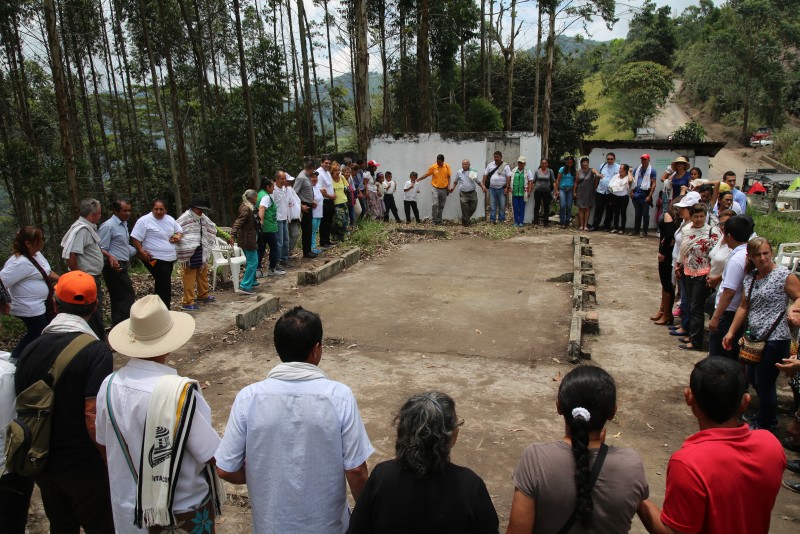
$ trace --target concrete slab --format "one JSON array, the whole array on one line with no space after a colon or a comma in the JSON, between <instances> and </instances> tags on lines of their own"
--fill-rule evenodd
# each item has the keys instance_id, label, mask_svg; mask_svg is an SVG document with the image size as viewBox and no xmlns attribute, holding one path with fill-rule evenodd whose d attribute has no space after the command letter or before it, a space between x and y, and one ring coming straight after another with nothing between
<instances>
[{"instance_id":1,"label":"concrete slab","mask_svg":"<svg viewBox=\"0 0 800 534\"><path fill-rule=\"evenodd\" d=\"M297 282L299 286L308 285L317 285L337 275L344 269L345 263L343 259L339 258L331 261L311 271L299 271L297 274Z\"/></svg>"},{"instance_id":2,"label":"concrete slab","mask_svg":"<svg viewBox=\"0 0 800 534\"><path fill-rule=\"evenodd\" d=\"M245 330L256 326L266 317L280 309L280 300L277 296L266 294L268 295L259 295L256 302L241 312L236 315L236 326L240 329Z\"/></svg>"},{"instance_id":3,"label":"concrete slab","mask_svg":"<svg viewBox=\"0 0 800 534\"><path fill-rule=\"evenodd\" d=\"M480 355L528 361L547 355L563 355L566 350L570 317L571 284L547 281L552 277L571 271L572 248L569 235L541 237L525 235L504 241L480 239L423 242L405 246L392 254L356 266L337 276L336 283L309 288L303 287L283 304L301 303L322 314L326 336L346 338L375 349L394 350L399 347L428 354L433 353Z\"/></svg>"},{"instance_id":4,"label":"concrete slab","mask_svg":"<svg viewBox=\"0 0 800 534\"><path fill-rule=\"evenodd\" d=\"M351 249L344 252L341 257L344 263L344 268L348 268L356 264L360 260L361 256L361 248L355 247Z\"/></svg>"}]
</instances>

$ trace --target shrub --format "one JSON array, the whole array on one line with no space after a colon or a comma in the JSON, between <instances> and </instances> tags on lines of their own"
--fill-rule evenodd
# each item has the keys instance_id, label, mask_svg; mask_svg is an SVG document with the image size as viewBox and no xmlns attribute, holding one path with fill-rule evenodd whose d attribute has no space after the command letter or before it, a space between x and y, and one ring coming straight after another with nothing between
<instances>
[{"instance_id":1,"label":"shrub","mask_svg":"<svg viewBox=\"0 0 800 534\"><path fill-rule=\"evenodd\" d=\"M706 132L702 125L694 121L692 121L679 128L672 133L672 138L677 141L688 142L702 142L705 140Z\"/></svg>"},{"instance_id":2,"label":"shrub","mask_svg":"<svg viewBox=\"0 0 800 534\"><path fill-rule=\"evenodd\" d=\"M500 110L487 99L480 97L476 97L471 100L468 107L468 116L467 118L469 126L472 131L500 131L504 128Z\"/></svg>"}]
</instances>

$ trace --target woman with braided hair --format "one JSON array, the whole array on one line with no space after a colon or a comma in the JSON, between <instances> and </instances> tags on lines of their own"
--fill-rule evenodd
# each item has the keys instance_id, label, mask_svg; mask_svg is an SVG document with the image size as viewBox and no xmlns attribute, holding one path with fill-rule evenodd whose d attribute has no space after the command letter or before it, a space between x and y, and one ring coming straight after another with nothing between
<instances>
[{"instance_id":1,"label":"woman with braided hair","mask_svg":"<svg viewBox=\"0 0 800 534\"><path fill-rule=\"evenodd\" d=\"M435 534L497 534L499 521L485 484L473 470L450 463L450 450L455 444L464 419L456 415L455 400L443 393L432 391L412 396L403 406L395 419L397 429L396 458L377 465L371 474L358 500L350 520L348 534L374 533L387 534Z\"/></svg>"},{"instance_id":2,"label":"woman with braided hair","mask_svg":"<svg viewBox=\"0 0 800 534\"><path fill-rule=\"evenodd\" d=\"M515 487L507 534L554 533L614 533L630 531L632 519L640 504L649 497L649 489L644 474L642 459L634 450L605 445L605 423L613 418L616 412L616 386L610 374L596 366L584 365L574 369L564 376L559 388L556 404L557 412L564 417L565 436L559 441L529 445L525 450L512 476Z\"/></svg>"}]
</instances>

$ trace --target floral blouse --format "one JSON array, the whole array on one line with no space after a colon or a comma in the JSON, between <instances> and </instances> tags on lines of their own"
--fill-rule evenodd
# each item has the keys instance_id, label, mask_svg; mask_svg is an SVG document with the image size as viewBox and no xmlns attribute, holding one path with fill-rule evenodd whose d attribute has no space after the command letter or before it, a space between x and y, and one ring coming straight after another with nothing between
<instances>
[{"instance_id":1,"label":"floral blouse","mask_svg":"<svg viewBox=\"0 0 800 534\"><path fill-rule=\"evenodd\" d=\"M706 224L700 228L696 228L690 224L684 227L682 231L682 237L678 262L683 265L683 271L684 275L694 277L708 275L711 269L710 256L710 252L721 237L721 231L717 228L713 228Z\"/></svg>"}]
</instances>

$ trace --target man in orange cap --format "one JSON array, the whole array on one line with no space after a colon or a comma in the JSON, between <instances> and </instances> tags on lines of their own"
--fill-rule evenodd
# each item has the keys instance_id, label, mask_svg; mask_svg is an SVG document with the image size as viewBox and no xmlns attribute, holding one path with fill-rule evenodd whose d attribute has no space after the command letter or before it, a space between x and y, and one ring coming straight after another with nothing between
<instances>
[{"instance_id":1,"label":"man in orange cap","mask_svg":"<svg viewBox=\"0 0 800 534\"><path fill-rule=\"evenodd\" d=\"M45 511L52 532L78 532L80 526L87 532L114 533L107 472L102 458L96 446L95 435L96 395L104 378L112 372L112 353L108 344L99 340L87 322L97 308L97 290L94 277L82 271L74 270L61 276L55 288L56 307L59 313L43 331L41 336L26 347L19 358L15 375L15 388L17 395L36 382L45 378L55 361L65 348L76 341L82 346L64 369L55 389L54 412L57 416L52 418L48 460L42 472L33 478L39 487Z\"/></svg>"}]
</instances>

